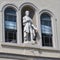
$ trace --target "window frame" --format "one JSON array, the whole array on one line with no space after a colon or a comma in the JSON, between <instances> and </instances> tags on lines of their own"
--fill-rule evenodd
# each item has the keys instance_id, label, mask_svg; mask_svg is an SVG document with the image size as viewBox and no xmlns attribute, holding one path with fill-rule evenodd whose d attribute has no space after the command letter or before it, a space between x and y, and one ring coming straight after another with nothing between
<instances>
[{"instance_id":1,"label":"window frame","mask_svg":"<svg viewBox=\"0 0 60 60\"><path fill-rule=\"evenodd\" d=\"M53 33L52 33L52 22L51 22L51 17L50 14L48 14L47 12L46 13L43 13L41 14L40 19L41 19L41 36L42 36L42 46L48 46L48 47L52 47L54 45L52 44L52 40L50 41L50 38L52 38L53 35ZM42 25L44 25L44 26L49 26L51 28L51 34L50 33L48 34L42 31L42 29L43 28ZM50 23L50 26L45 24L45 23L48 22ZM49 42L47 43L45 38L47 37ZM46 19L44 19L45 18L45 15L47 16ZM45 22L42 24L42 22ZM48 18L49 18L49 19ZM47 19L47 20L46 19ZM44 40L43 40L44 39Z\"/></svg>"},{"instance_id":2,"label":"window frame","mask_svg":"<svg viewBox=\"0 0 60 60\"><path fill-rule=\"evenodd\" d=\"M5 32L5 35L6 35L6 33L9 33L12 32L12 35L14 32L10 30L15 30L15 32L17 34L17 20L16 17L17 17L15 8L12 7L8 7L4 10L4 29L5 31L4 32ZM12 16L15 17L15 20L16 20L16 30L15 29L10 29L10 28L8 28L5 26L5 23L7 21L6 18L8 18L5 16L6 14L7 16ZM15 16L13 15L12 14L10 15L10 13L8 14L6 12L7 9L12 9L13 10L13 13L15 11ZM10 36L8 36L8 38L9 40L8 41L6 40L6 36L5 36L5 42L13 43L13 42L10 42L10 38L9 38ZM17 43L17 36L16 36L16 43ZM12 20L11 22L13 22ZM8 30L7 32L6 30ZM13 39L14 39L14 36ZM9 20L8 20L9 21ZM9 35L9 34L8 34ZM12 39L11 40L12 40Z\"/></svg>"},{"instance_id":3,"label":"window frame","mask_svg":"<svg viewBox=\"0 0 60 60\"><path fill-rule=\"evenodd\" d=\"M11 4L7 4L3 6L2 11L2 24L3 22L2 27L2 31L3 29L2 34L2 45L3 43L7 43L12 44L8 42L5 42L5 24L4 26L5 22L4 24L5 20L4 16L5 18L4 13L5 9L10 7L14 9L16 12L16 29L17 27L17 15L18 9L15 5ZM16 43L11 43L14 44L18 44ZM18 42L18 37L17 40ZM18 32L18 31L17 30L17 32ZM17 34L18 36L18 33Z\"/></svg>"},{"instance_id":4,"label":"window frame","mask_svg":"<svg viewBox=\"0 0 60 60\"><path fill-rule=\"evenodd\" d=\"M50 11L46 9L44 9L40 11L39 16L39 18L40 22L39 20L40 29L39 27L40 31L39 29L40 38L41 42L40 40L41 48L47 49L45 48L49 49L47 48L53 48L51 49L56 48L57 48L57 41L58 43L57 39L57 35L56 37L57 31L57 22L54 14ZM53 35L52 40L52 44L53 46L52 47L46 46L42 46L42 41L41 28L41 19L40 18L43 13L49 13L47 14L51 15L51 22L52 26L51 24L52 28L52 33Z\"/></svg>"}]
</instances>

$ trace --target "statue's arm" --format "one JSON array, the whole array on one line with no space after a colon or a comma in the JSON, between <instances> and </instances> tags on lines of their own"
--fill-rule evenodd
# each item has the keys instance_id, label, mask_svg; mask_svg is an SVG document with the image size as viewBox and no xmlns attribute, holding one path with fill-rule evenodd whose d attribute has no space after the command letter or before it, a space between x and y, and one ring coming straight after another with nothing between
<instances>
[{"instance_id":1,"label":"statue's arm","mask_svg":"<svg viewBox=\"0 0 60 60\"><path fill-rule=\"evenodd\" d=\"M26 20L24 16L23 19L23 26L25 26Z\"/></svg>"},{"instance_id":2,"label":"statue's arm","mask_svg":"<svg viewBox=\"0 0 60 60\"><path fill-rule=\"evenodd\" d=\"M23 23L27 22L26 21L25 17L23 17Z\"/></svg>"},{"instance_id":3,"label":"statue's arm","mask_svg":"<svg viewBox=\"0 0 60 60\"><path fill-rule=\"evenodd\" d=\"M37 27L36 27L32 24L33 29L37 30Z\"/></svg>"}]
</instances>

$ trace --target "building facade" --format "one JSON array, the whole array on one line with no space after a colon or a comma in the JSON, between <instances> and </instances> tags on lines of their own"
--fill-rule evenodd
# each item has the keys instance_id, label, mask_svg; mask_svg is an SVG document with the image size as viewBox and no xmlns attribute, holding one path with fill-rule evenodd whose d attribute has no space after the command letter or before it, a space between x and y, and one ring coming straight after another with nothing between
<instances>
[{"instance_id":1,"label":"building facade","mask_svg":"<svg viewBox=\"0 0 60 60\"><path fill-rule=\"evenodd\" d=\"M60 60L60 6L59 8L60 4L60 0L0 0L0 60ZM35 43L24 43L24 36L23 32L24 30L23 26L24 28L23 23L23 16L25 15L25 11L28 10L30 12L30 16L32 20L33 25L37 27L37 38L35 39Z\"/></svg>"}]
</instances>

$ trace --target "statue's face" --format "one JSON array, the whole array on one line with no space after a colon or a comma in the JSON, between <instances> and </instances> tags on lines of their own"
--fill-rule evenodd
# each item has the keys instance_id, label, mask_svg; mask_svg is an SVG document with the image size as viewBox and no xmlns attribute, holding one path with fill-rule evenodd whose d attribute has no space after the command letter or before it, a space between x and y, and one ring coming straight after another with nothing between
<instances>
[{"instance_id":1,"label":"statue's face","mask_svg":"<svg viewBox=\"0 0 60 60\"><path fill-rule=\"evenodd\" d=\"M29 15L29 11L26 11L25 13L28 17Z\"/></svg>"}]
</instances>

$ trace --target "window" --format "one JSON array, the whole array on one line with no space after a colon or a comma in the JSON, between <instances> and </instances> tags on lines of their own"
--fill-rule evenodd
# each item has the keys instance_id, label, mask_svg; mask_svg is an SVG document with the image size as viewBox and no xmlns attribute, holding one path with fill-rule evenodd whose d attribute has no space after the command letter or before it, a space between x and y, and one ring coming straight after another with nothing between
<instances>
[{"instance_id":1,"label":"window","mask_svg":"<svg viewBox=\"0 0 60 60\"><path fill-rule=\"evenodd\" d=\"M17 43L17 38L16 34L17 36L17 32L16 19L16 12L14 8L10 7L9 7L5 9L4 14L4 21L5 33L5 42L8 42Z\"/></svg>"},{"instance_id":2,"label":"window","mask_svg":"<svg viewBox=\"0 0 60 60\"><path fill-rule=\"evenodd\" d=\"M41 18L41 28L42 40L42 46L52 46L52 29L51 20L51 16L47 13L43 13L40 18Z\"/></svg>"}]
</instances>

